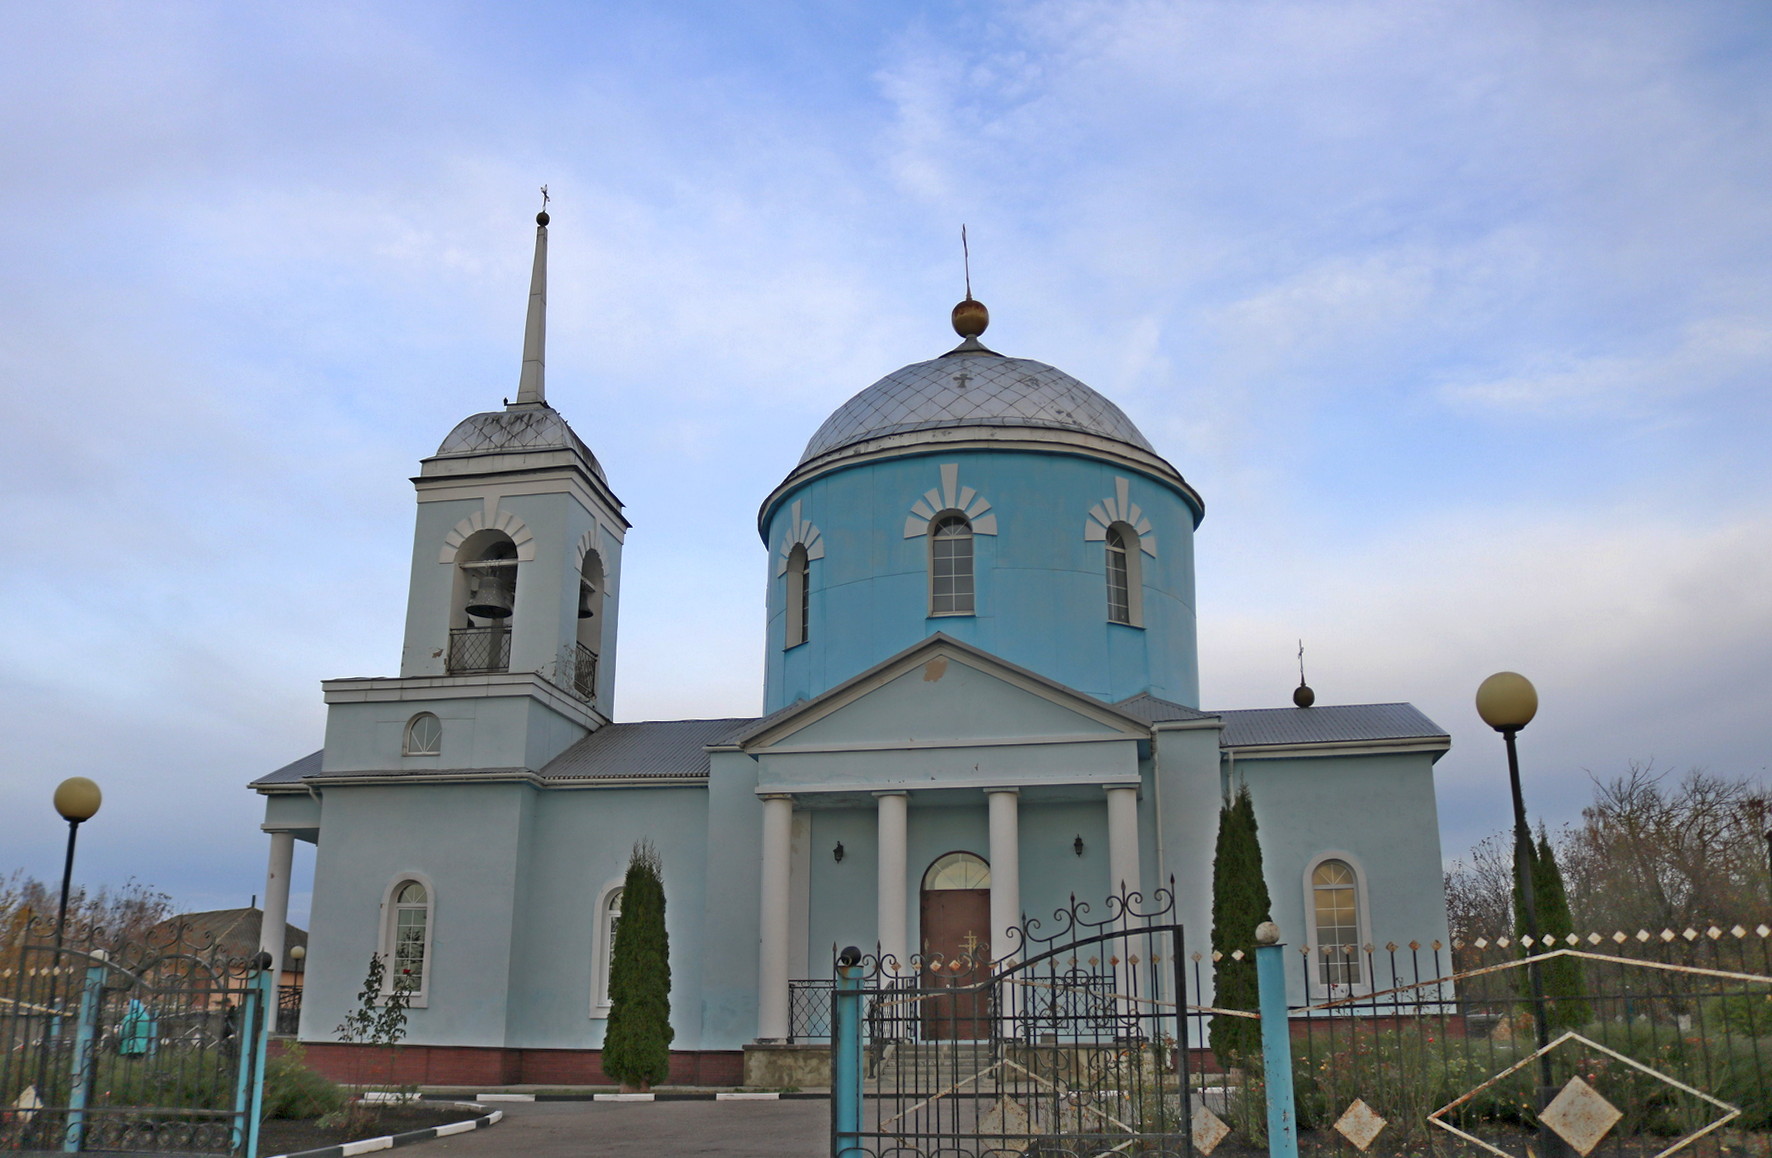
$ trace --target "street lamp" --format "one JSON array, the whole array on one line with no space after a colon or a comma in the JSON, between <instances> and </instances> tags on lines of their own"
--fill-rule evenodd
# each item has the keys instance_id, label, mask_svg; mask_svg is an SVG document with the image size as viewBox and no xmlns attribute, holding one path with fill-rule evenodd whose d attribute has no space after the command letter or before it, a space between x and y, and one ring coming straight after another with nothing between
<instances>
[{"instance_id":1,"label":"street lamp","mask_svg":"<svg viewBox=\"0 0 1772 1158\"><path fill-rule=\"evenodd\" d=\"M102 804L102 794L97 784L89 778L76 776L64 780L56 789L53 800L56 811L70 823L55 936L56 964L59 968L68 905L78 826L95 815Z\"/></svg>"},{"instance_id":2,"label":"street lamp","mask_svg":"<svg viewBox=\"0 0 1772 1158\"><path fill-rule=\"evenodd\" d=\"M1502 671L1489 676L1478 688L1475 699L1477 710L1484 722L1502 734L1506 747L1514 816L1515 842L1515 867L1526 933L1531 942L1530 956L1537 957L1542 944L1537 919L1531 843L1523 800L1515 737L1536 716L1539 696L1531 682L1519 673ZM1539 963L1533 959L1528 965L1539 1049L1546 1052L1549 1040L1544 989ZM1548 1052L1539 1053L1541 1110L1555 1094ZM1548 1135L1543 1138L1548 1148L1556 1149L1557 1138Z\"/></svg>"}]
</instances>

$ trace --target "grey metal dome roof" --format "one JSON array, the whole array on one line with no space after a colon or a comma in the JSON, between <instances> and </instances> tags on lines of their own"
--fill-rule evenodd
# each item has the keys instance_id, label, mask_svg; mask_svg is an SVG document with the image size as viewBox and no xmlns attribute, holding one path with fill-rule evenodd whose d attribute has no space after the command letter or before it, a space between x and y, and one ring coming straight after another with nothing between
<instances>
[{"instance_id":1,"label":"grey metal dome roof","mask_svg":"<svg viewBox=\"0 0 1772 1158\"><path fill-rule=\"evenodd\" d=\"M505 410L476 414L460 422L440 445L435 457L457 457L483 454L532 452L572 448L583 456L598 477L604 478L603 470L593 454L558 412L543 404L517 404Z\"/></svg>"},{"instance_id":2,"label":"grey metal dome roof","mask_svg":"<svg viewBox=\"0 0 1772 1158\"><path fill-rule=\"evenodd\" d=\"M965 426L1028 427L1075 431L1117 440L1155 454L1154 448L1116 405L1077 379L1049 365L1032 360L1006 357L982 351L954 353L897 369L850 399L827 419L810 440L801 459L802 464L848 445L899 433Z\"/></svg>"}]
</instances>

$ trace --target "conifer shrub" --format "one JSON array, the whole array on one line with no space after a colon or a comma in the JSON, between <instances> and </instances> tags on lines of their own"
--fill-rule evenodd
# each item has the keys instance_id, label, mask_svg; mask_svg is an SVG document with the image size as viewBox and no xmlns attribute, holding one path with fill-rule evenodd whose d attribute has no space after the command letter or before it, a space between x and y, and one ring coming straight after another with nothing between
<instances>
[{"instance_id":1,"label":"conifer shrub","mask_svg":"<svg viewBox=\"0 0 1772 1158\"><path fill-rule=\"evenodd\" d=\"M1213 968L1214 988L1213 1004L1220 1008L1256 1011L1259 1006L1254 934L1256 926L1271 919L1271 902L1264 878L1255 814L1247 785L1242 785L1231 803L1221 809L1214 861L1211 945L1217 957ZM1209 1043L1215 1055L1226 1065L1240 1065L1260 1055L1260 1022L1254 1019L1213 1016L1209 1026ZM1240 961L1232 957L1236 950L1243 952Z\"/></svg>"},{"instance_id":2,"label":"conifer shrub","mask_svg":"<svg viewBox=\"0 0 1772 1158\"><path fill-rule=\"evenodd\" d=\"M625 878L611 956L609 980L610 1011L602 1052L603 1072L622 1083L624 1089L643 1090L666 1079L674 1031L670 1023L670 965L660 858L649 840L635 844Z\"/></svg>"},{"instance_id":3,"label":"conifer shrub","mask_svg":"<svg viewBox=\"0 0 1772 1158\"><path fill-rule=\"evenodd\" d=\"M1542 828L1535 845L1528 843L1535 909L1539 934L1557 947L1565 947L1574 927L1565 884L1552 847ZM1565 1029L1579 1028L1592 1020L1592 1010L1583 992L1585 983L1580 959L1565 955L1539 965L1547 1003L1547 1027L1552 1034ZM1516 935L1526 934L1524 907L1521 901L1523 881L1514 880ZM1518 971L1522 994L1531 994L1528 970ZM1521 947L1522 956L1550 951L1551 946Z\"/></svg>"}]
</instances>

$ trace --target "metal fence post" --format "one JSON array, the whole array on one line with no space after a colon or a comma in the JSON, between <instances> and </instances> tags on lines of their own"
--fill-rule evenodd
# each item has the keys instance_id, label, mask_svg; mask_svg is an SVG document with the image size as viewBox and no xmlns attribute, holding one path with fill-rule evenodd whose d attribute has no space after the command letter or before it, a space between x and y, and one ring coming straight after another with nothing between
<instances>
[{"instance_id":1,"label":"metal fence post","mask_svg":"<svg viewBox=\"0 0 1772 1158\"><path fill-rule=\"evenodd\" d=\"M85 1112L91 1091L95 1050L96 1025L105 975L101 949L95 956L101 956L101 962L87 967L79 1005L71 1059L69 1110L62 1146L63 1152L76 1152L82 1149L85 1129Z\"/></svg>"},{"instance_id":2,"label":"metal fence post","mask_svg":"<svg viewBox=\"0 0 1772 1158\"><path fill-rule=\"evenodd\" d=\"M1288 1011L1285 993L1284 954L1277 925L1264 921L1255 931L1257 968L1263 1061L1266 1091L1269 1158L1297 1158L1297 1137Z\"/></svg>"},{"instance_id":3,"label":"metal fence post","mask_svg":"<svg viewBox=\"0 0 1772 1158\"><path fill-rule=\"evenodd\" d=\"M832 1158L858 1158L862 1153L860 1142L861 1118L862 969L860 949L848 947L837 958L837 975L833 1004L832 1089Z\"/></svg>"}]
</instances>

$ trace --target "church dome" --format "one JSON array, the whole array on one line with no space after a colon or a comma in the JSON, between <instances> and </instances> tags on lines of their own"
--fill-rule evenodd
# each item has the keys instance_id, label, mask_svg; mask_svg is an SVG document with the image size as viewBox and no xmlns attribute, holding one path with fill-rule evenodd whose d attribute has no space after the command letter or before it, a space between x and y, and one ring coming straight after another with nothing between
<instances>
[{"instance_id":1,"label":"church dome","mask_svg":"<svg viewBox=\"0 0 1772 1158\"><path fill-rule=\"evenodd\" d=\"M460 422L442 442L435 457L463 457L486 454L519 453L569 449L580 454L599 478L606 477L594 455L558 412L546 405L518 404L506 410L476 414Z\"/></svg>"},{"instance_id":2,"label":"church dome","mask_svg":"<svg viewBox=\"0 0 1772 1158\"><path fill-rule=\"evenodd\" d=\"M800 461L802 465L842 448L888 436L937 429L983 426L1070 431L1118 441L1154 454L1151 444L1115 404L1077 379L1046 363L963 348L959 351L903 367L858 393L831 415L811 438Z\"/></svg>"}]
</instances>

